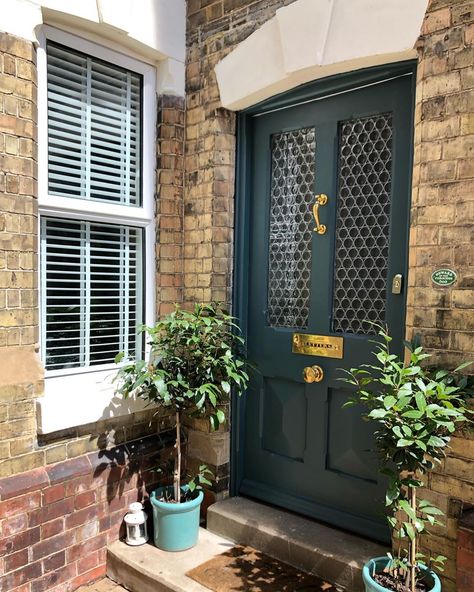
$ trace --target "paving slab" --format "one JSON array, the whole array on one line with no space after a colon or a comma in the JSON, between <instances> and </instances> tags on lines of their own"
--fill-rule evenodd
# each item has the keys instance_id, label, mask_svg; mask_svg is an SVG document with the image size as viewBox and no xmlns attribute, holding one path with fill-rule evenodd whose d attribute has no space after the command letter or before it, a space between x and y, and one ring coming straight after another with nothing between
<instances>
[{"instance_id":1,"label":"paving slab","mask_svg":"<svg viewBox=\"0 0 474 592\"><path fill-rule=\"evenodd\" d=\"M79 587L76 592L128 592L125 588L107 578L102 579L90 584Z\"/></svg>"},{"instance_id":2,"label":"paving slab","mask_svg":"<svg viewBox=\"0 0 474 592\"><path fill-rule=\"evenodd\" d=\"M107 562L107 576L112 580L120 584L132 592L208 592L210 590L185 575L189 571L218 555L234 547L233 543L227 539L200 528L198 545L191 549L180 552L168 552L160 550L150 544L135 547L129 546L119 540L108 547Z\"/></svg>"},{"instance_id":3,"label":"paving slab","mask_svg":"<svg viewBox=\"0 0 474 592\"><path fill-rule=\"evenodd\" d=\"M363 564L372 557L385 555L388 549L380 544L289 512L244 498L234 497L209 506L207 517L207 528L212 532L241 544L250 546L266 554L317 576L345 589L349 592L359 592L364 589L361 576Z\"/></svg>"}]
</instances>

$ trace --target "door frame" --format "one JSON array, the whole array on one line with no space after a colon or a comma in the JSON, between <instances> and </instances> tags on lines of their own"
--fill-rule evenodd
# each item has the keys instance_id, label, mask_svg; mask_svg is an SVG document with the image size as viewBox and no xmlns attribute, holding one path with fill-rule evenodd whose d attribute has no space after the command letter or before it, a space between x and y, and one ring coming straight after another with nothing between
<instances>
[{"instance_id":1,"label":"door frame","mask_svg":"<svg viewBox=\"0 0 474 592\"><path fill-rule=\"evenodd\" d=\"M410 60L359 70L354 72L339 74L307 83L289 91L268 99L237 114L236 183L235 191L234 236L234 264L232 302L233 315L238 318L244 340L248 337L248 296L249 292L248 279L249 257L250 203L251 169L252 119L270 111L283 110L297 105L324 99L364 87L375 85L403 76L411 76L411 126L413 131L417 60ZM246 407L246 395L238 396L234 393L231 399L230 496L238 496L243 477L244 423ZM409 212L411 199L412 166L408 172ZM413 163L413 134L410 145L409 162ZM408 215L406 223L408 231L410 223ZM407 278L407 268L403 276ZM408 240L405 248L408 253ZM408 265L408 255L406 259Z\"/></svg>"}]
</instances>

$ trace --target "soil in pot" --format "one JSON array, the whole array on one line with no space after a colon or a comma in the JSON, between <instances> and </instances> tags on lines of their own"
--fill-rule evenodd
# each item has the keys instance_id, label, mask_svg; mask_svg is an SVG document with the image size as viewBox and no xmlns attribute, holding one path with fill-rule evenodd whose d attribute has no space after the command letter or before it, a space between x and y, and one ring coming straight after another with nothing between
<instances>
[{"instance_id":1,"label":"soil in pot","mask_svg":"<svg viewBox=\"0 0 474 592\"><path fill-rule=\"evenodd\" d=\"M401 583L397 580L389 573L375 573L372 577L379 585L391 591L396 592L411 592L411 588ZM423 582L424 581L419 581L415 590L417 592L429 592L430 587Z\"/></svg>"}]
</instances>

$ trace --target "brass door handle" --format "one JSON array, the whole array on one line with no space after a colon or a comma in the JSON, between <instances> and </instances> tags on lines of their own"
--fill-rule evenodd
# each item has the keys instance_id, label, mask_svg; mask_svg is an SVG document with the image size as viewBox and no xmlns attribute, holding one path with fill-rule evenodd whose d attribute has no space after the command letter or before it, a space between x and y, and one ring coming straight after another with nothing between
<instances>
[{"instance_id":1,"label":"brass door handle","mask_svg":"<svg viewBox=\"0 0 474 592\"><path fill-rule=\"evenodd\" d=\"M313 206L313 213L316 226L314 229L314 231L321 235L325 234L327 229L326 225L320 223L319 216L319 207L327 204L328 198L327 194L320 194L315 197L316 200Z\"/></svg>"},{"instance_id":2,"label":"brass door handle","mask_svg":"<svg viewBox=\"0 0 474 592\"><path fill-rule=\"evenodd\" d=\"M321 382L324 377L324 373L321 367L317 365L309 366L303 369L303 378L306 383Z\"/></svg>"}]
</instances>

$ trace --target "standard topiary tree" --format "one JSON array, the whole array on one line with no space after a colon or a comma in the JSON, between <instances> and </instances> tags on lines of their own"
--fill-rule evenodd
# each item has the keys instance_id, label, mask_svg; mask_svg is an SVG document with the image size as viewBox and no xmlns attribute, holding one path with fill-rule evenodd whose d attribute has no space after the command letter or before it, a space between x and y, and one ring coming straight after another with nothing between
<instances>
[{"instance_id":1,"label":"standard topiary tree","mask_svg":"<svg viewBox=\"0 0 474 592\"><path fill-rule=\"evenodd\" d=\"M426 474L445 457L452 433L460 426L468 421L469 411L466 406L466 394L467 378L455 374L470 364L460 365L454 372L425 368L420 364L429 357L419 345L406 343L410 354L409 362L405 363L390 351L391 338L383 327L378 327L381 340L374 353L377 362L351 369L343 380L356 388L358 392L345 405L364 404L367 409L366 418L377 423L375 438L382 466L382 473L388 476L389 482L386 498L388 521L393 533L394 548L381 585L386 586L387 574L392 582L390 589L397 590L408 589L415 592L418 582L424 578L424 563L441 571L445 560L444 556L424 557L419 550L420 536L432 525L436 524L443 513L428 500L419 499L418 490L425 485Z\"/></svg>"},{"instance_id":2,"label":"standard topiary tree","mask_svg":"<svg viewBox=\"0 0 474 592\"><path fill-rule=\"evenodd\" d=\"M127 362L120 369L118 375L118 392L126 398L132 394L149 402L171 410L174 414L176 434L173 486L174 502L182 502L181 477L182 468L181 431L183 413L209 418L213 430L226 421L226 413L232 389L240 395L248 384L247 363L243 353L244 342L234 318L225 312L221 305L196 304L194 311L188 312L177 306L175 311L156 323L153 327L142 328L148 337L151 350L150 359ZM195 488L196 482L204 480L205 467L201 467L199 477L191 482L191 491ZM116 363L123 363L123 354L118 354Z\"/></svg>"}]
</instances>

